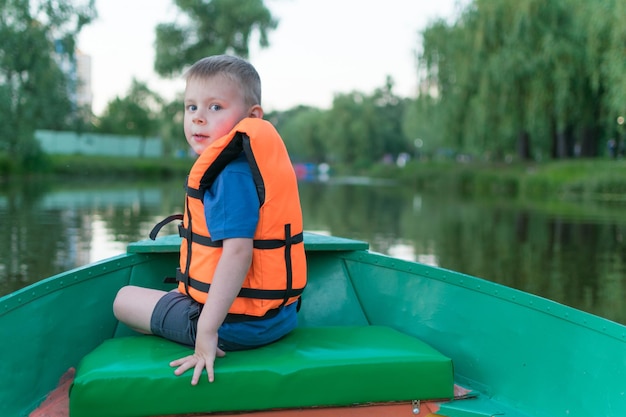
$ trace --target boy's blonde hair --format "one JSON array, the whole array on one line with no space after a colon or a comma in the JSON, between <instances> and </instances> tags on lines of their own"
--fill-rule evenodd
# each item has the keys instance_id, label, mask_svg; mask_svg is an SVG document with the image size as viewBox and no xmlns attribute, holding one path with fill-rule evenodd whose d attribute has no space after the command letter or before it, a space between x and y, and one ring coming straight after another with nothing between
<instances>
[{"instance_id":1,"label":"boy's blonde hair","mask_svg":"<svg viewBox=\"0 0 626 417\"><path fill-rule=\"evenodd\" d=\"M192 65L185 73L184 77L186 81L194 78L207 79L218 75L226 77L240 86L242 90L246 104L250 106L257 105L261 105L261 83L259 75L254 67L248 62L238 57L227 55L216 55L201 59Z\"/></svg>"}]
</instances>

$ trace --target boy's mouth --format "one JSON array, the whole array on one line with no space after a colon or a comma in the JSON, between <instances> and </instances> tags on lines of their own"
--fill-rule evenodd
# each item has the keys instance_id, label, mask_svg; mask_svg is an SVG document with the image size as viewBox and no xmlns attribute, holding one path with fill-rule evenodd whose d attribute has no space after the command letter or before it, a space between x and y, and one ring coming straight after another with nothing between
<instances>
[{"instance_id":1,"label":"boy's mouth","mask_svg":"<svg viewBox=\"0 0 626 417\"><path fill-rule=\"evenodd\" d=\"M198 134L194 134L193 137L195 141L200 142L204 141L209 139L209 136L205 135Z\"/></svg>"}]
</instances>

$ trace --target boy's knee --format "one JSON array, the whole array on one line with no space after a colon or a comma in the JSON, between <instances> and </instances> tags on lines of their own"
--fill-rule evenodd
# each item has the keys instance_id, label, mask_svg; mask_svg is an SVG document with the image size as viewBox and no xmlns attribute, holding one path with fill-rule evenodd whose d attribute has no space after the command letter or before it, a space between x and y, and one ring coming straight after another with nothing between
<instances>
[{"instance_id":1,"label":"boy's knee","mask_svg":"<svg viewBox=\"0 0 626 417\"><path fill-rule=\"evenodd\" d=\"M117 293L113 303L113 312L116 319L120 320L124 317L128 299L129 299L129 293L132 292L132 286L125 286L120 288Z\"/></svg>"},{"instance_id":2,"label":"boy's knee","mask_svg":"<svg viewBox=\"0 0 626 417\"><path fill-rule=\"evenodd\" d=\"M128 285L119 289L113 302L113 312L116 319L133 329L139 332L145 333L150 332L151 318L156 305L166 292L164 291L140 287L132 285Z\"/></svg>"}]
</instances>

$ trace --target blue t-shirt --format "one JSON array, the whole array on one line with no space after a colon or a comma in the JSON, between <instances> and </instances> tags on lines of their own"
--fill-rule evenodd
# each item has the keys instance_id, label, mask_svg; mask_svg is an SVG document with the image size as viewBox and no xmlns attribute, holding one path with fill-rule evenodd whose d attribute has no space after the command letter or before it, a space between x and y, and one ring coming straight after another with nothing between
<instances>
[{"instance_id":1,"label":"blue t-shirt","mask_svg":"<svg viewBox=\"0 0 626 417\"><path fill-rule=\"evenodd\" d=\"M258 196L250 168L243 153L239 157L227 165L217 177L211 187L204 193L204 206L208 229L212 240L216 241L231 238L253 238L258 222L260 205Z\"/></svg>"},{"instance_id":2,"label":"blue t-shirt","mask_svg":"<svg viewBox=\"0 0 626 417\"><path fill-rule=\"evenodd\" d=\"M221 240L231 238L253 238L258 224L260 204L250 168L243 153L236 159L227 165L204 195L204 206L208 229L212 240ZM219 330L219 338L244 346L258 346L273 342L290 332L297 326L296 302L280 309L278 314L268 319L233 323L224 323Z\"/></svg>"}]
</instances>

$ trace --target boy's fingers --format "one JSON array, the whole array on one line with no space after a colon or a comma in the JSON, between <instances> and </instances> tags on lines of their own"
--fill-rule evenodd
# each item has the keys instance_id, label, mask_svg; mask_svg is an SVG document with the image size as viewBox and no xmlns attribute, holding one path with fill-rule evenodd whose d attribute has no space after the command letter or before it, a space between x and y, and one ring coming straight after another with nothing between
<instances>
[{"instance_id":1,"label":"boy's fingers","mask_svg":"<svg viewBox=\"0 0 626 417\"><path fill-rule=\"evenodd\" d=\"M204 361L199 359L195 365L193 374L191 382L192 385L197 385L198 382L201 376L202 372L204 368Z\"/></svg>"},{"instance_id":2,"label":"boy's fingers","mask_svg":"<svg viewBox=\"0 0 626 417\"><path fill-rule=\"evenodd\" d=\"M214 382L214 368L213 363L208 362L203 359L200 359L192 355L172 361L168 364L172 367L178 367L174 370L175 375L180 376L188 370L194 367L191 383L193 385L197 385L203 371L206 367L209 382ZM217 351L217 357L221 357L225 356L225 352L218 348Z\"/></svg>"},{"instance_id":3,"label":"boy's fingers","mask_svg":"<svg viewBox=\"0 0 626 417\"><path fill-rule=\"evenodd\" d=\"M212 365L211 367L207 367L208 379L211 384L214 380L214 371Z\"/></svg>"},{"instance_id":4,"label":"boy's fingers","mask_svg":"<svg viewBox=\"0 0 626 417\"><path fill-rule=\"evenodd\" d=\"M175 375L180 375L184 373L191 368L194 367L197 361L193 356L189 356L170 362L170 367L178 367L174 370Z\"/></svg>"},{"instance_id":5,"label":"boy's fingers","mask_svg":"<svg viewBox=\"0 0 626 417\"><path fill-rule=\"evenodd\" d=\"M169 365L172 367L179 366L180 366L191 360L192 360L195 358L191 355L171 361Z\"/></svg>"}]
</instances>

